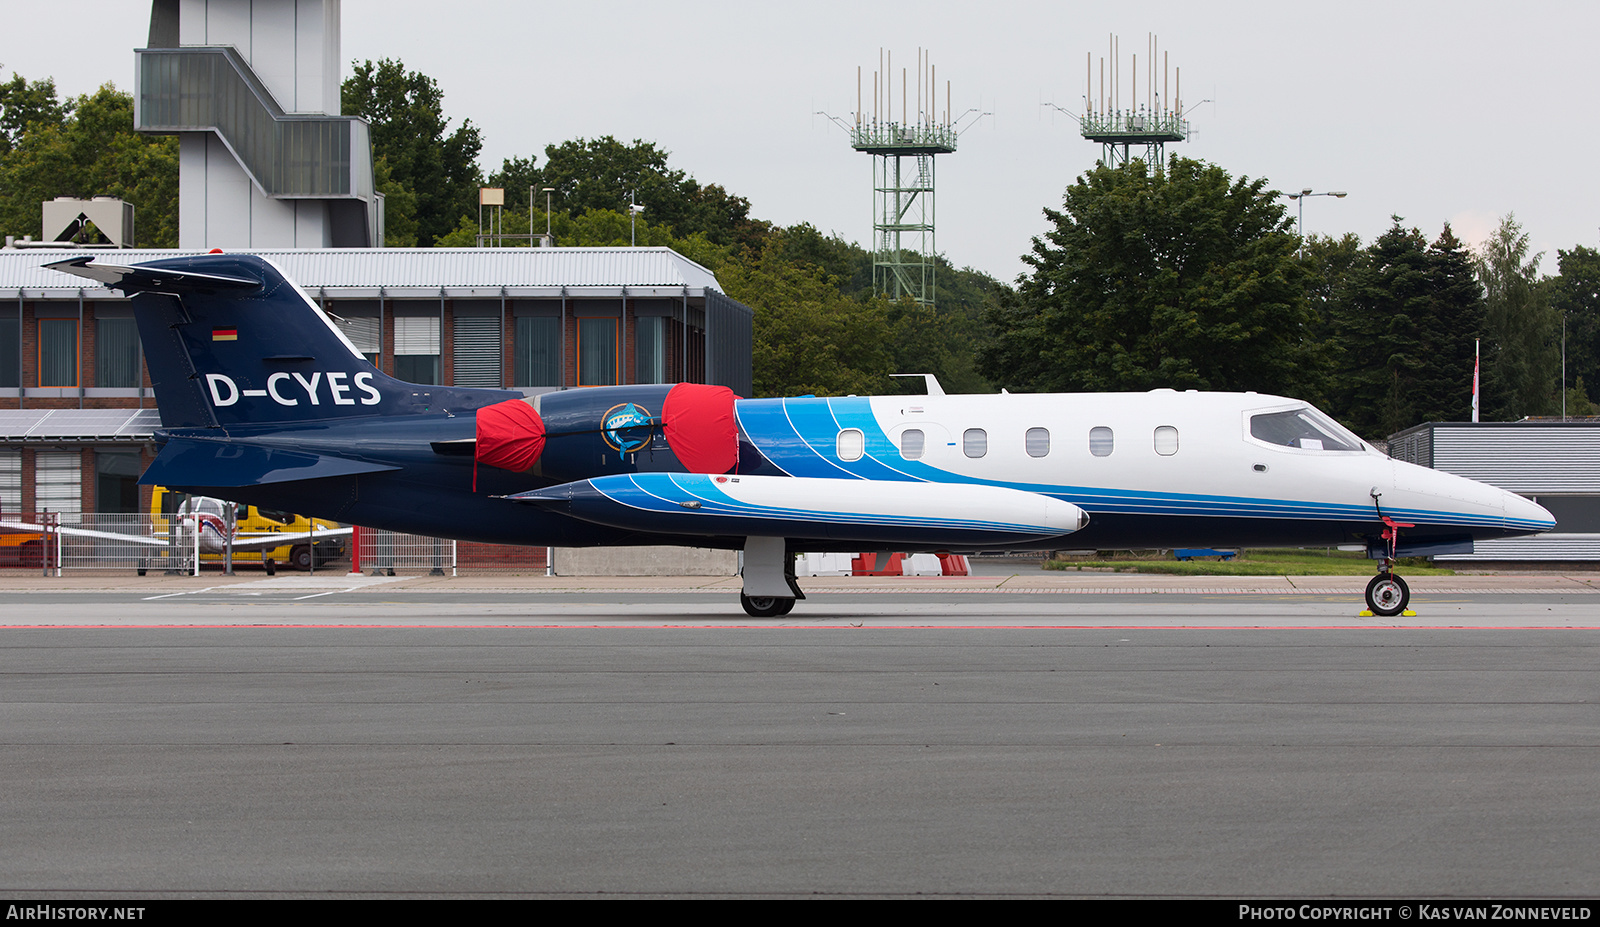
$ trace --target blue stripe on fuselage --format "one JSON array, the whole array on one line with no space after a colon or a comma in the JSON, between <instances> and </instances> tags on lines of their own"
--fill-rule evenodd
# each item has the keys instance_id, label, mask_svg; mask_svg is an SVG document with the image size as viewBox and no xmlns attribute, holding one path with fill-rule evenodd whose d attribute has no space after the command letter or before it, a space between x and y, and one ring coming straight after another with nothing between
<instances>
[{"instance_id":1,"label":"blue stripe on fuselage","mask_svg":"<svg viewBox=\"0 0 1600 927\"><path fill-rule=\"evenodd\" d=\"M898 447L883 430L867 397L739 400L736 411L749 439L776 468L795 476L982 484L1039 493L1077 504L1091 514L1114 513L1178 516L1277 518L1377 522L1375 510L1369 505L1062 485L996 480L953 473L919 461L902 459ZM1511 530L1546 530L1549 525L1497 516L1424 509L1397 509L1386 513L1398 520ZM846 427L862 430L866 452L859 461L843 461L837 457L838 432Z\"/></svg>"}]
</instances>

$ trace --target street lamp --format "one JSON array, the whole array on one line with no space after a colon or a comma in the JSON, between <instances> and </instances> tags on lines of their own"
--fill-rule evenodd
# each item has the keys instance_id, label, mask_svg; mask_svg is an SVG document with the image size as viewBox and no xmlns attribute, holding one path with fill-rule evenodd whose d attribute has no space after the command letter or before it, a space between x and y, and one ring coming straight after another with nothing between
<instances>
[{"instance_id":1,"label":"street lamp","mask_svg":"<svg viewBox=\"0 0 1600 927\"><path fill-rule=\"evenodd\" d=\"M1303 226L1303 206L1304 198L1314 196L1330 196L1342 199L1348 195L1346 191L1322 192L1315 192L1310 188L1305 188L1298 193L1285 194L1291 199L1298 201L1298 233L1300 240L1299 257L1303 258L1304 239Z\"/></svg>"},{"instance_id":2,"label":"street lamp","mask_svg":"<svg viewBox=\"0 0 1600 927\"><path fill-rule=\"evenodd\" d=\"M547 203L546 215L547 219L547 240L553 240L551 237L551 218L550 214L551 208L551 195L554 191L554 187L544 187L541 191L546 193Z\"/></svg>"},{"instance_id":3,"label":"street lamp","mask_svg":"<svg viewBox=\"0 0 1600 927\"><path fill-rule=\"evenodd\" d=\"M630 247L636 247L636 239L635 228L637 216L645 210L645 206L635 203L630 203L629 207L630 217Z\"/></svg>"}]
</instances>

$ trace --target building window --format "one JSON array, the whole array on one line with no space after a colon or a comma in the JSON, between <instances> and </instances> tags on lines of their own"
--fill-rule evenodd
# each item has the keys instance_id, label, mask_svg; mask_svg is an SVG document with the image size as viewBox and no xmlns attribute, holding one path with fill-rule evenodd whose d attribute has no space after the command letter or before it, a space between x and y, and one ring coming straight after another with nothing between
<instances>
[{"instance_id":1,"label":"building window","mask_svg":"<svg viewBox=\"0 0 1600 927\"><path fill-rule=\"evenodd\" d=\"M1103 426L1098 426L1091 429L1089 437L1089 448L1092 455L1098 457L1106 457L1111 455L1114 449L1114 436L1111 428Z\"/></svg>"},{"instance_id":2,"label":"building window","mask_svg":"<svg viewBox=\"0 0 1600 927\"><path fill-rule=\"evenodd\" d=\"M1050 447L1050 435L1048 429L1038 427L1028 429L1025 436L1025 450L1030 457L1041 458L1048 455Z\"/></svg>"},{"instance_id":3,"label":"building window","mask_svg":"<svg viewBox=\"0 0 1600 927\"><path fill-rule=\"evenodd\" d=\"M40 319L38 323L39 335L39 386L44 387L74 387L78 385L78 327L76 319Z\"/></svg>"},{"instance_id":4,"label":"building window","mask_svg":"<svg viewBox=\"0 0 1600 927\"><path fill-rule=\"evenodd\" d=\"M21 511L21 449L8 449L0 448L0 516L15 516Z\"/></svg>"},{"instance_id":5,"label":"building window","mask_svg":"<svg viewBox=\"0 0 1600 927\"><path fill-rule=\"evenodd\" d=\"M371 363L376 364L380 351L380 318L373 316L340 317L337 324L340 330L356 349Z\"/></svg>"},{"instance_id":6,"label":"building window","mask_svg":"<svg viewBox=\"0 0 1600 927\"><path fill-rule=\"evenodd\" d=\"M66 514L76 514L81 512L82 488L82 463L80 451L56 451L38 450L35 455L35 510Z\"/></svg>"},{"instance_id":7,"label":"building window","mask_svg":"<svg viewBox=\"0 0 1600 927\"><path fill-rule=\"evenodd\" d=\"M394 318L395 356L395 374L398 379L417 384L436 385L440 383L440 355L439 318L431 316L406 316Z\"/></svg>"},{"instance_id":8,"label":"building window","mask_svg":"<svg viewBox=\"0 0 1600 927\"><path fill-rule=\"evenodd\" d=\"M907 429L901 434L900 447L901 454L904 459L913 460L922 458L925 451L925 433L919 429Z\"/></svg>"},{"instance_id":9,"label":"building window","mask_svg":"<svg viewBox=\"0 0 1600 927\"><path fill-rule=\"evenodd\" d=\"M1591 534L1600 533L1600 495L1585 494L1558 495L1554 494L1541 494L1528 497L1538 504L1544 507L1556 518L1557 526L1555 530L1564 533L1580 533Z\"/></svg>"},{"instance_id":10,"label":"building window","mask_svg":"<svg viewBox=\"0 0 1600 927\"><path fill-rule=\"evenodd\" d=\"M986 456L987 446L987 435L984 429L973 428L965 431L963 437L963 450L966 457L973 458L980 458Z\"/></svg>"},{"instance_id":11,"label":"building window","mask_svg":"<svg viewBox=\"0 0 1600 927\"><path fill-rule=\"evenodd\" d=\"M553 316L521 317L516 319L515 340L515 385L519 387L561 386L561 319Z\"/></svg>"},{"instance_id":12,"label":"building window","mask_svg":"<svg viewBox=\"0 0 1600 927\"><path fill-rule=\"evenodd\" d=\"M579 371L578 386L604 385L617 384L617 320L613 318L580 318L578 351L579 357Z\"/></svg>"},{"instance_id":13,"label":"building window","mask_svg":"<svg viewBox=\"0 0 1600 927\"><path fill-rule=\"evenodd\" d=\"M1154 432L1154 447L1157 454L1164 456L1172 456L1178 452L1179 442L1178 430L1172 426L1158 426Z\"/></svg>"},{"instance_id":14,"label":"building window","mask_svg":"<svg viewBox=\"0 0 1600 927\"><path fill-rule=\"evenodd\" d=\"M862 431L858 429L844 429L838 435L836 441L836 451L839 458L844 461L849 462L858 460L864 455L864 436Z\"/></svg>"},{"instance_id":15,"label":"building window","mask_svg":"<svg viewBox=\"0 0 1600 927\"><path fill-rule=\"evenodd\" d=\"M137 514L139 510L139 497L138 482L141 470L140 459L137 452L96 452L95 457L96 472L95 509L101 513L120 513Z\"/></svg>"},{"instance_id":16,"label":"building window","mask_svg":"<svg viewBox=\"0 0 1600 927\"><path fill-rule=\"evenodd\" d=\"M20 319L14 316L9 318L0 319L0 387L20 387Z\"/></svg>"},{"instance_id":17,"label":"building window","mask_svg":"<svg viewBox=\"0 0 1600 927\"><path fill-rule=\"evenodd\" d=\"M120 319L113 318L96 320L95 362L96 366L96 387L123 388L132 388L140 385L140 343L136 322L132 319Z\"/></svg>"},{"instance_id":18,"label":"building window","mask_svg":"<svg viewBox=\"0 0 1600 927\"><path fill-rule=\"evenodd\" d=\"M660 316L637 318L636 323L636 383L666 383L666 357L665 318Z\"/></svg>"},{"instance_id":19,"label":"building window","mask_svg":"<svg viewBox=\"0 0 1600 927\"><path fill-rule=\"evenodd\" d=\"M454 322L452 383L457 386L495 388L503 387L501 325L498 317L456 315Z\"/></svg>"}]
</instances>

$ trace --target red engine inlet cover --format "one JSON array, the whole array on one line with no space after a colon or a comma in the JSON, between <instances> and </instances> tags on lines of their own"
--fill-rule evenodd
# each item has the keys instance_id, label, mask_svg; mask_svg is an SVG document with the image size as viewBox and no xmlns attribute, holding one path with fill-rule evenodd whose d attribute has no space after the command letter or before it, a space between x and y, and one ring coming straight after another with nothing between
<instances>
[{"instance_id":1,"label":"red engine inlet cover","mask_svg":"<svg viewBox=\"0 0 1600 927\"><path fill-rule=\"evenodd\" d=\"M534 466L543 451L545 440L545 426L537 411L526 400L510 400L483 407L476 414L476 460L484 464L517 472L526 472Z\"/></svg>"}]
</instances>

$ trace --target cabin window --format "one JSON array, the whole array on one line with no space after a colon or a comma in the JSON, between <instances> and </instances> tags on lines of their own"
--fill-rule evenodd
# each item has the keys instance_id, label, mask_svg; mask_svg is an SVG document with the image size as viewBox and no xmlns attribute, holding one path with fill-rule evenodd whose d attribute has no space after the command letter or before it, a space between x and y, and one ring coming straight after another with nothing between
<instances>
[{"instance_id":1,"label":"cabin window","mask_svg":"<svg viewBox=\"0 0 1600 927\"><path fill-rule=\"evenodd\" d=\"M913 460L922 458L925 448L925 437L924 432L918 429L907 429L901 434L900 447L901 454L904 459Z\"/></svg>"},{"instance_id":2,"label":"cabin window","mask_svg":"<svg viewBox=\"0 0 1600 927\"><path fill-rule=\"evenodd\" d=\"M1361 441L1309 407L1252 415L1250 419L1250 433L1252 437L1272 445L1314 450L1357 451L1362 449Z\"/></svg>"},{"instance_id":3,"label":"cabin window","mask_svg":"<svg viewBox=\"0 0 1600 927\"><path fill-rule=\"evenodd\" d=\"M972 458L980 458L986 456L987 446L987 435L984 429L974 428L965 430L963 437L963 448L965 456Z\"/></svg>"},{"instance_id":4,"label":"cabin window","mask_svg":"<svg viewBox=\"0 0 1600 927\"><path fill-rule=\"evenodd\" d=\"M1050 447L1050 434L1047 428L1034 427L1027 430L1025 437L1025 448L1028 455L1035 458L1041 458L1048 455Z\"/></svg>"},{"instance_id":5,"label":"cabin window","mask_svg":"<svg viewBox=\"0 0 1600 927\"><path fill-rule=\"evenodd\" d=\"M1114 436L1111 428L1103 426L1098 426L1091 429L1089 436L1089 448L1092 455L1098 457L1106 457L1112 454L1114 447Z\"/></svg>"},{"instance_id":6,"label":"cabin window","mask_svg":"<svg viewBox=\"0 0 1600 927\"><path fill-rule=\"evenodd\" d=\"M1158 426L1154 432L1154 447L1157 454L1164 456L1172 456L1178 452L1179 442L1178 430L1172 426Z\"/></svg>"},{"instance_id":7,"label":"cabin window","mask_svg":"<svg viewBox=\"0 0 1600 927\"><path fill-rule=\"evenodd\" d=\"M839 458L844 461L857 461L864 455L864 439L863 432L858 429L845 429L838 434L836 441L836 451Z\"/></svg>"}]
</instances>

